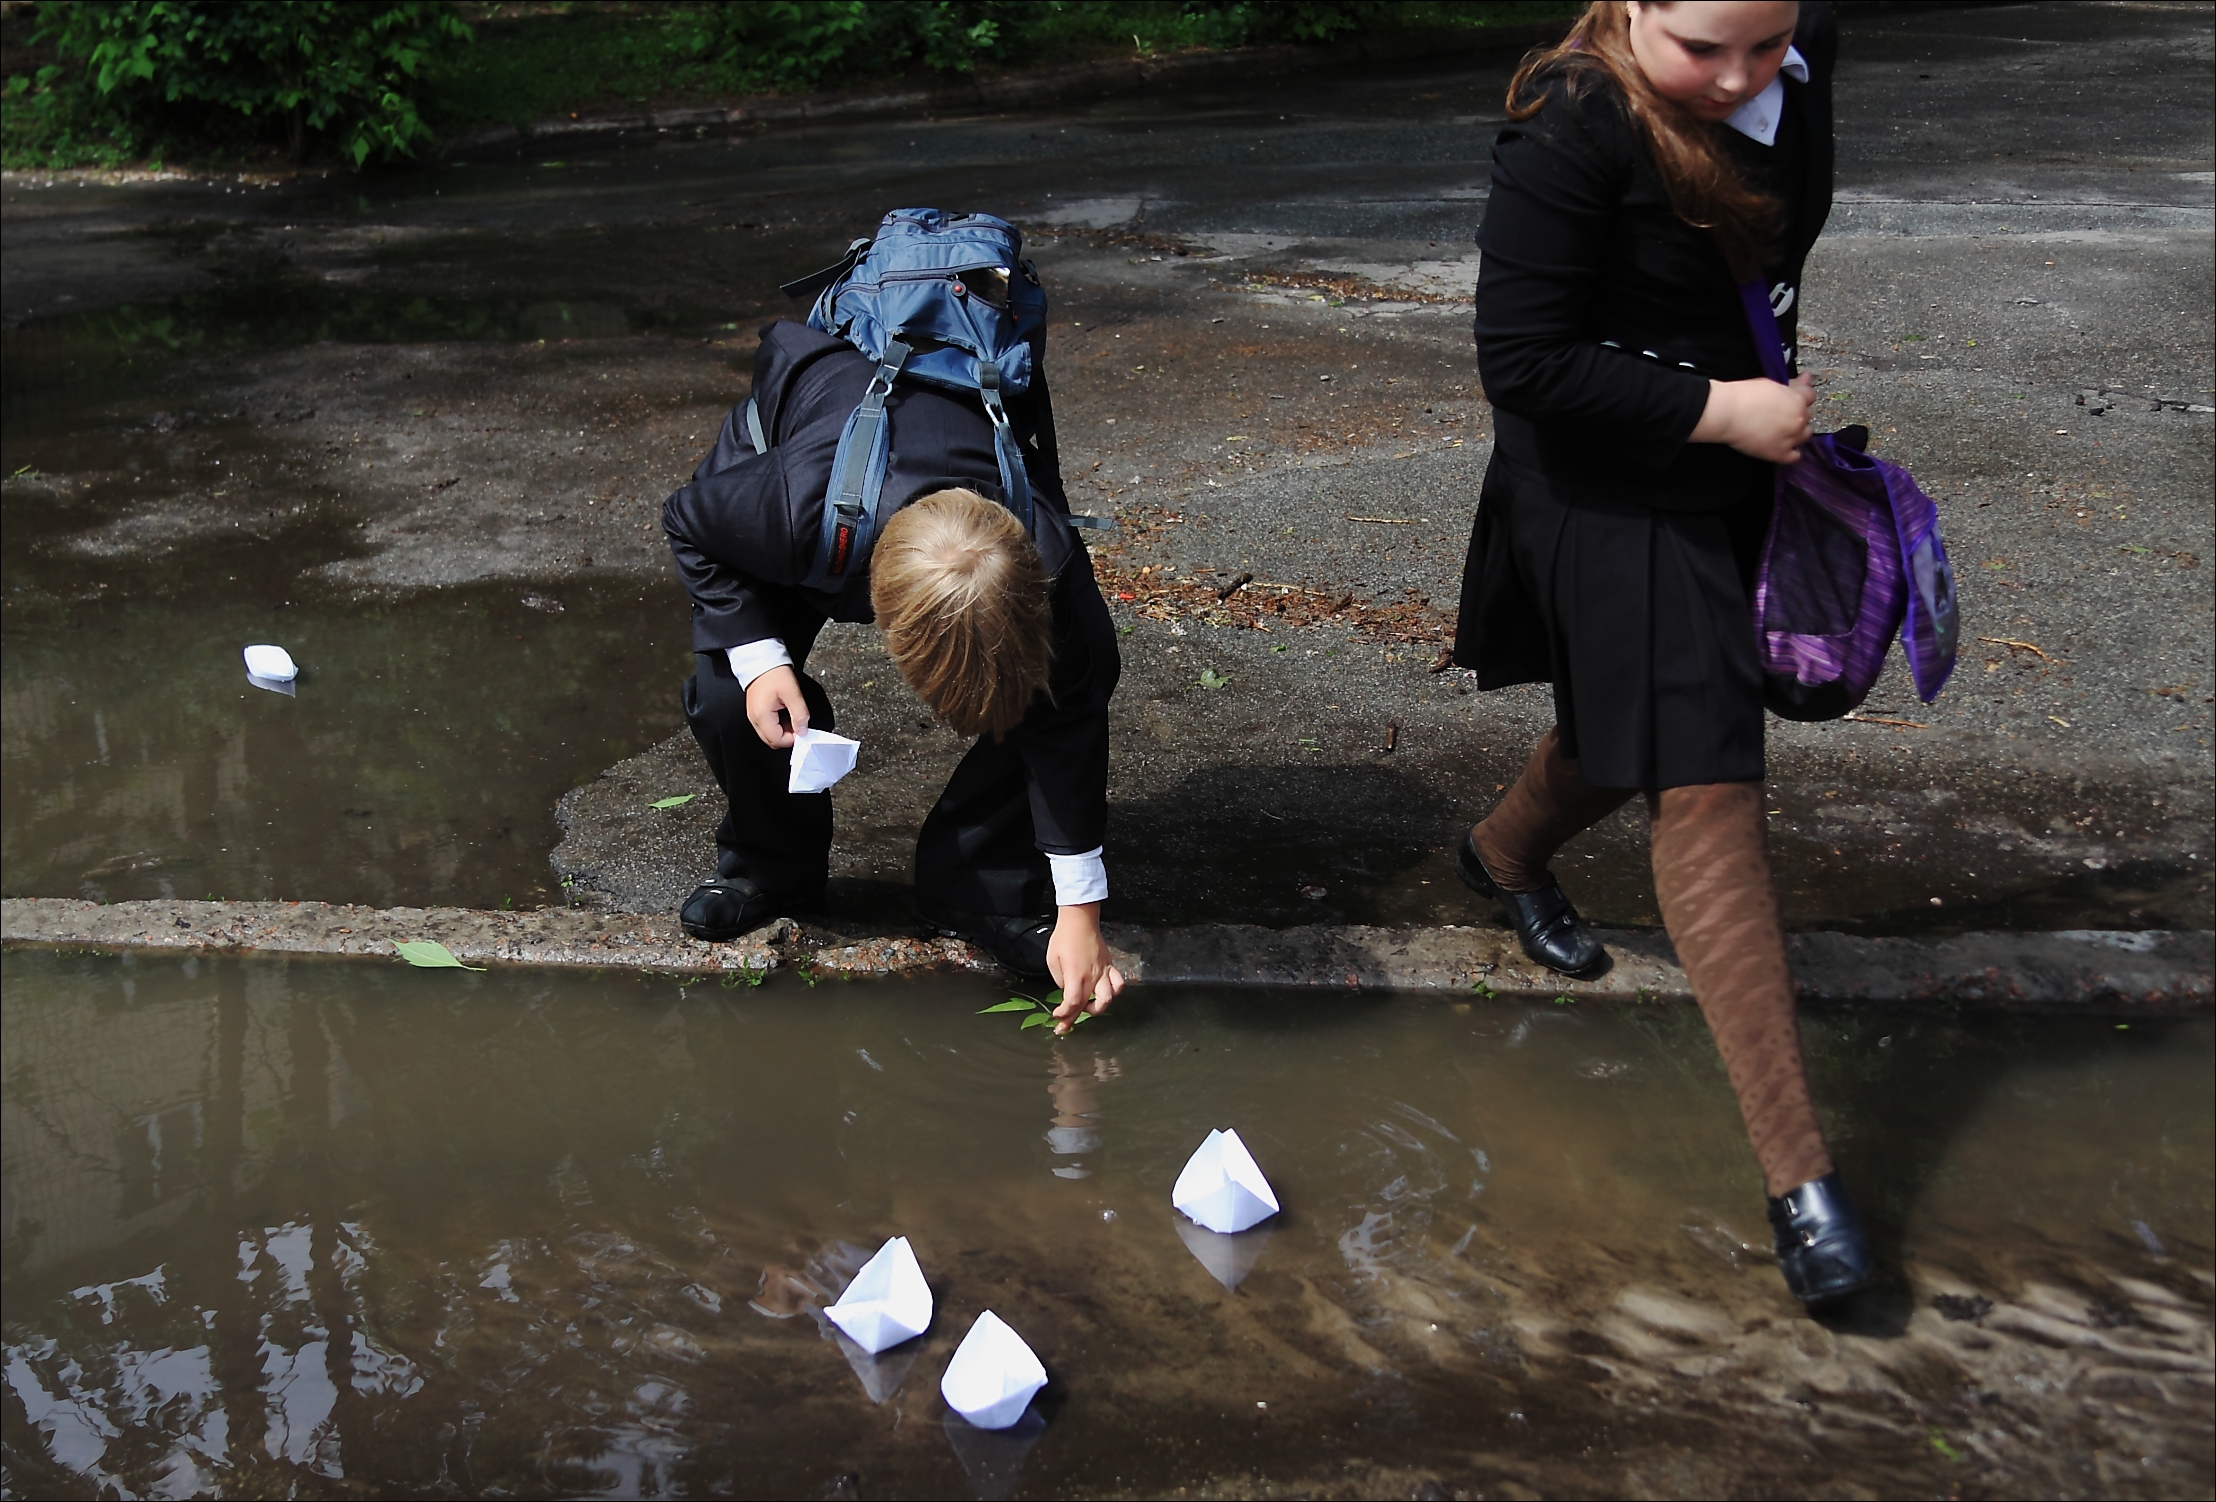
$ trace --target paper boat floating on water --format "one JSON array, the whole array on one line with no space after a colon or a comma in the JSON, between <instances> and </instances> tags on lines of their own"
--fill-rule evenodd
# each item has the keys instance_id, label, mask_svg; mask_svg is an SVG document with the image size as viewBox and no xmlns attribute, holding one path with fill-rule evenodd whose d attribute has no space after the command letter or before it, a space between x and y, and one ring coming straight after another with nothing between
<instances>
[{"instance_id":1,"label":"paper boat floating on water","mask_svg":"<svg viewBox=\"0 0 2216 1502\"><path fill-rule=\"evenodd\" d=\"M825 791L855 768L858 757L859 741L811 728L800 732L792 749L788 787L789 793L811 793Z\"/></svg>"},{"instance_id":2,"label":"paper boat floating on water","mask_svg":"<svg viewBox=\"0 0 2216 1502\"><path fill-rule=\"evenodd\" d=\"M1013 1427L1022 1417L1033 1396L1046 1385L1046 1374L1036 1355L1010 1327L989 1310L981 1314L957 1350L941 1382L942 1395L949 1407L978 1428L997 1430Z\"/></svg>"},{"instance_id":3,"label":"paper boat floating on water","mask_svg":"<svg viewBox=\"0 0 2216 1502\"><path fill-rule=\"evenodd\" d=\"M285 649L274 645L257 644L245 647L243 657L249 680L254 686L289 695L293 693L298 668Z\"/></svg>"},{"instance_id":4,"label":"paper boat floating on water","mask_svg":"<svg viewBox=\"0 0 2216 1502\"><path fill-rule=\"evenodd\" d=\"M934 1299L907 1238L894 1237L863 1265L837 1302L824 1309L825 1316L865 1351L874 1354L921 1334L930 1325Z\"/></svg>"},{"instance_id":5,"label":"paper boat floating on water","mask_svg":"<svg viewBox=\"0 0 2216 1502\"><path fill-rule=\"evenodd\" d=\"M1173 1206L1210 1231L1228 1234L1243 1231L1280 1211L1278 1200L1249 1151L1234 1130L1213 1130L1182 1170L1172 1190Z\"/></svg>"}]
</instances>

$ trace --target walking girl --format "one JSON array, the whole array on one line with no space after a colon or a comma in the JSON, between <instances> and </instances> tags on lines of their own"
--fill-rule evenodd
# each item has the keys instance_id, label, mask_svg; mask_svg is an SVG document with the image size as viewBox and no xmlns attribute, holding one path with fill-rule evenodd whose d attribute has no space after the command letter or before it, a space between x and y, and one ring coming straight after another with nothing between
<instances>
[{"instance_id":1,"label":"walking girl","mask_svg":"<svg viewBox=\"0 0 2216 1502\"><path fill-rule=\"evenodd\" d=\"M1833 1169L1806 1080L1764 823L1764 686L1750 610L1753 571L1769 524L1776 466L1794 464L1810 434L1811 380L1764 380L1737 287L1759 277L1791 345L1803 262L1829 211L1832 181L1830 82L1837 32L1828 6L1765 0L1597 0L1559 46L1530 58L1511 83L1483 228L1475 326L1481 378L1495 410L1496 447L1483 483L1465 573L1456 656L1488 688L1551 682L1557 719L1500 805L1462 837L1456 863L1465 883L1500 902L1528 955L1566 975L1592 972L1606 956L1547 869L1560 845L1642 792L1650 810L1652 863L1661 914L1724 1060L1766 1183L1781 1267L1791 1292L1812 1306L1846 1297L1873 1281L1866 1239Z\"/></svg>"}]
</instances>

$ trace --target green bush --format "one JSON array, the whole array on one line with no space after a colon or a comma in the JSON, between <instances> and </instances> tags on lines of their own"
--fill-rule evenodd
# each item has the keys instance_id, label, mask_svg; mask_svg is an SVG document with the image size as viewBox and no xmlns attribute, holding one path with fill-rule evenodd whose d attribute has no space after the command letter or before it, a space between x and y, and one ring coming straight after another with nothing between
<instances>
[{"instance_id":1,"label":"green bush","mask_svg":"<svg viewBox=\"0 0 2216 1502\"><path fill-rule=\"evenodd\" d=\"M314 144L328 144L353 166L407 156L431 133L418 108L424 65L442 50L471 36L451 5L432 0L380 5L317 0L41 0L38 38L51 44L59 60L39 73L46 112L78 122L105 120L126 149L281 141L297 161Z\"/></svg>"},{"instance_id":2,"label":"green bush","mask_svg":"<svg viewBox=\"0 0 2216 1502\"><path fill-rule=\"evenodd\" d=\"M866 86L900 78L961 75L983 67L1038 66L1100 57L1280 43L1330 43L1356 34L1426 27L1498 25L1575 14L1575 0L867 0L749 0L734 5L665 0L471 7L481 40L448 3L347 3L343 0L39 0L34 34L54 61L6 81L0 121L8 167L107 166L151 154L228 158L281 146L297 158L326 149L355 166L407 157L429 138L496 123L515 125L605 105Z\"/></svg>"}]
</instances>

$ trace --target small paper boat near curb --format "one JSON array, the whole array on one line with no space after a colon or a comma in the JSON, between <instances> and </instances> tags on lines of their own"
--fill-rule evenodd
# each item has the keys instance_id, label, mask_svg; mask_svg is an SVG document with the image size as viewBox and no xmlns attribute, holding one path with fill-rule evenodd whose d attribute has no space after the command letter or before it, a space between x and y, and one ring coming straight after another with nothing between
<instances>
[{"instance_id":1,"label":"small paper boat near curb","mask_svg":"<svg viewBox=\"0 0 2216 1502\"><path fill-rule=\"evenodd\" d=\"M789 793L813 793L827 790L855 768L858 758L859 741L810 728L799 733L792 748L788 786Z\"/></svg>"},{"instance_id":2,"label":"small paper boat near curb","mask_svg":"<svg viewBox=\"0 0 2216 1502\"><path fill-rule=\"evenodd\" d=\"M1174 1208L1210 1231L1226 1234L1241 1232L1280 1211L1279 1202L1248 1149L1233 1129L1213 1130L1181 1171L1172 1191Z\"/></svg>"},{"instance_id":3,"label":"small paper boat near curb","mask_svg":"<svg viewBox=\"0 0 2216 1502\"><path fill-rule=\"evenodd\" d=\"M864 1350L873 1355L924 1333L933 1314L933 1297L908 1240L897 1236L887 1241L858 1272L836 1303L823 1310L826 1317Z\"/></svg>"},{"instance_id":4,"label":"small paper boat near curb","mask_svg":"<svg viewBox=\"0 0 2216 1502\"><path fill-rule=\"evenodd\" d=\"M950 1408L979 1429L1000 1430L1014 1426L1022 1417L1032 1399L1046 1384L1046 1372L1031 1348L1005 1323L989 1310L982 1313L957 1350L941 1382L941 1393Z\"/></svg>"},{"instance_id":5,"label":"small paper boat near curb","mask_svg":"<svg viewBox=\"0 0 2216 1502\"><path fill-rule=\"evenodd\" d=\"M243 658L249 680L254 686L289 695L294 694L298 668L283 647L266 644L255 644L244 647Z\"/></svg>"}]
</instances>

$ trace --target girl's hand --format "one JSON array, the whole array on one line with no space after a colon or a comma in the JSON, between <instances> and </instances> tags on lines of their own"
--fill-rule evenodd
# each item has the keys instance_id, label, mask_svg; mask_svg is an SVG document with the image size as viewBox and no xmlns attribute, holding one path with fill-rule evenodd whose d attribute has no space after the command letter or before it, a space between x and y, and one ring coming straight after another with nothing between
<instances>
[{"instance_id":1,"label":"girl's hand","mask_svg":"<svg viewBox=\"0 0 2216 1502\"><path fill-rule=\"evenodd\" d=\"M1047 961L1050 972L1066 998L1054 1012L1057 1036L1066 1034L1081 1011L1095 1015L1103 1013L1122 991L1125 981L1101 935L1099 925L1099 903L1061 906L1048 948Z\"/></svg>"},{"instance_id":2,"label":"girl's hand","mask_svg":"<svg viewBox=\"0 0 2216 1502\"><path fill-rule=\"evenodd\" d=\"M1765 378L1728 382L1711 380L1708 402L1688 441L1724 444L1757 459L1776 464L1795 464L1811 434L1811 413L1815 401L1812 377L1804 373L1785 386Z\"/></svg>"},{"instance_id":3,"label":"girl's hand","mask_svg":"<svg viewBox=\"0 0 2216 1502\"><path fill-rule=\"evenodd\" d=\"M808 729L809 711L795 670L790 665L781 665L763 672L752 680L746 691L747 718L763 743L773 749L788 749L794 744L797 733Z\"/></svg>"}]
</instances>

